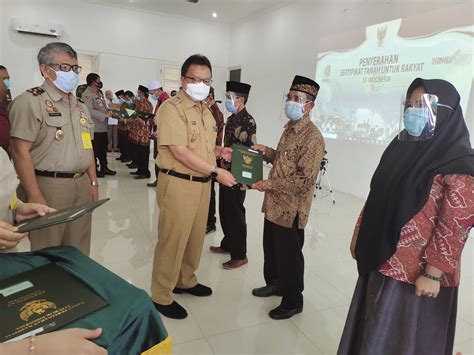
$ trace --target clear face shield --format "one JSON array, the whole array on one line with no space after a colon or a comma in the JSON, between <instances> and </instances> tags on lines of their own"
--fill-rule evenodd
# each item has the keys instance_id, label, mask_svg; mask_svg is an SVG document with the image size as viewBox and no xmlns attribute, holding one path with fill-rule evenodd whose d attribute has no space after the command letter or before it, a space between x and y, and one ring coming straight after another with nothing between
<instances>
[{"instance_id":1,"label":"clear face shield","mask_svg":"<svg viewBox=\"0 0 474 355\"><path fill-rule=\"evenodd\" d=\"M231 113L235 113L240 105L240 101L236 101L242 97L240 95L234 92L228 91L225 94L225 107L227 111Z\"/></svg>"},{"instance_id":2,"label":"clear face shield","mask_svg":"<svg viewBox=\"0 0 474 355\"><path fill-rule=\"evenodd\" d=\"M283 98L284 102L283 111L280 115L280 117L285 117L285 121L296 121L300 119L311 110L307 105L312 102L305 93L297 91L290 90Z\"/></svg>"},{"instance_id":3,"label":"clear face shield","mask_svg":"<svg viewBox=\"0 0 474 355\"><path fill-rule=\"evenodd\" d=\"M399 124L399 131L398 138L402 141L425 141L430 139L434 136L437 120L438 100L438 96L425 93L415 94L415 91L411 96L409 100L402 100L401 105L401 112Z\"/></svg>"}]
</instances>

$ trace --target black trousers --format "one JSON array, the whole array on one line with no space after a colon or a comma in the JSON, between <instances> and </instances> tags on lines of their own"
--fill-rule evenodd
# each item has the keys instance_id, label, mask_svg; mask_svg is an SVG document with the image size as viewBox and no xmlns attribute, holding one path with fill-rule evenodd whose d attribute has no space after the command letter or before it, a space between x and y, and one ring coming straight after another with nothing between
<instances>
[{"instance_id":1,"label":"black trousers","mask_svg":"<svg viewBox=\"0 0 474 355\"><path fill-rule=\"evenodd\" d=\"M150 176L150 172L148 167L149 165L149 160L150 146L135 145L136 151L136 161L138 169L137 171L139 176L140 175L144 175L149 177Z\"/></svg>"},{"instance_id":2,"label":"black trousers","mask_svg":"<svg viewBox=\"0 0 474 355\"><path fill-rule=\"evenodd\" d=\"M156 159L158 154L158 149L157 140L153 141L153 149L154 165L156 181L158 178L159 172L159 168L156 163Z\"/></svg>"},{"instance_id":3,"label":"black trousers","mask_svg":"<svg viewBox=\"0 0 474 355\"><path fill-rule=\"evenodd\" d=\"M132 142L129 139L128 141L130 156L132 163L137 165L138 167L137 158L138 150L137 145Z\"/></svg>"},{"instance_id":4,"label":"black trousers","mask_svg":"<svg viewBox=\"0 0 474 355\"><path fill-rule=\"evenodd\" d=\"M97 161L99 162L100 166L100 170L102 170L108 167L107 158L108 135L108 132L102 132L98 133L94 133L94 139L93 146L94 154L96 162L96 170L99 170L98 168Z\"/></svg>"},{"instance_id":5,"label":"black trousers","mask_svg":"<svg viewBox=\"0 0 474 355\"><path fill-rule=\"evenodd\" d=\"M247 246L246 247L247 231L244 202L245 201L246 191L240 190L239 186L232 188L230 188L220 185L219 192L219 210L220 220L224 235L220 247L230 252L232 260L241 260L246 258Z\"/></svg>"},{"instance_id":6,"label":"black trousers","mask_svg":"<svg viewBox=\"0 0 474 355\"><path fill-rule=\"evenodd\" d=\"M127 162L126 161L131 161L129 143L127 135L127 131L123 133L119 131L118 134L118 142L121 155L120 156L121 161Z\"/></svg>"},{"instance_id":7,"label":"black trousers","mask_svg":"<svg viewBox=\"0 0 474 355\"><path fill-rule=\"evenodd\" d=\"M302 249L304 242L304 229L298 229L298 217L296 217L294 222L292 228L288 228L280 226L265 219L264 224L263 246L264 250L264 277L267 285L276 285L283 296L281 306L286 309L293 309L303 306L304 272L304 259Z\"/></svg>"},{"instance_id":8,"label":"black trousers","mask_svg":"<svg viewBox=\"0 0 474 355\"><path fill-rule=\"evenodd\" d=\"M215 179L212 179L211 184L211 194L209 208L207 224L207 226L213 226L215 225L217 220L215 215L216 213L216 202L215 183Z\"/></svg>"}]
</instances>

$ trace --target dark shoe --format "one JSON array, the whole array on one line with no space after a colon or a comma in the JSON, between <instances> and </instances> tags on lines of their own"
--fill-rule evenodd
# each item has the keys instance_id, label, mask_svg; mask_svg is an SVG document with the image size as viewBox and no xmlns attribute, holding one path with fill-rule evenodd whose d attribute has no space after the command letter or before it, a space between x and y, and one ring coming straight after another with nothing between
<instances>
[{"instance_id":1,"label":"dark shoe","mask_svg":"<svg viewBox=\"0 0 474 355\"><path fill-rule=\"evenodd\" d=\"M217 231L216 230L216 228L215 224L213 225L208 225L206 228L206 234L213 232Z\"/></svg>"},{"instance_id":2,"label":"dark shoe","mask_svg":"<svg viewBox=\"0 0 474 355\"><path fill-rule=\"evenodd\" d=\"M178 319L183 319L187 317L187 311L180 305L175 301L173 301L173 303L169 305L163 305L153 302L154 305L158 312L159 312L163 315L169 318Z\"/></svg>"},{"instance_id":3,"label":"dark shoe","mask_svg":"<svg viewBox=\"0 0 474 355\"><path fill-rule=\"evenodd\" d=\"M246 259L232 259L222 264L223 268L226 269L230 270L232 269L236 269L248 263L248 258L244 258Z\"/></svg>"},{"instance_id":4,"label":"dark shoe","mask_svg":"<svg viewBox=\"0 0 474 355\"><path fill-rule=\"evenodd\" d=\"M212 253L221 254L229 254L229 251L226 250L220 247L210 246L210 248L209 248Z\"/></svg>"},{"instance_id":5,"label":"dark shoe","mask_svg":"<svg viewBox=\"0 0 474 355\"><path fill-rule=\"evenodd\" d=\"M134 171L130 172L130 175L137 175L138 177L138 174L139 176L138 171Z\"/></svg>"},{"instance_id":6,"label":"dark shoe","mask_svg":"<svg viewBox=\"0 0 474 355\"><path fill-rule=\"evenodd\" d=\"M116 161L120 161L123 160L119 157L115 158Z\"/></svg>"},{"instance_id":7,"label":"dark shoe","mask_svg":"<svg viewBox=\"0 0 474 355\"><path fill-rule=\"evenodd\" d=\"M278 307L270 311L269 314L270 318L277 320L287 319L292 317L294 315L302 312L303 308L303 307L296 308L287 310L288 309L285 309L280 306L278 306Z\"/></svg>"},{"instance_id":8,"label":"dark shoe","mask_svg":"<svg viewBox=\"0 0 474 355\"><path fill-rule=\"evenodd\" d=\"M137 180L148 179L151 177L148 175L137 175L139 176L135 176L134 179Z\"/></svg>"},{"instance_id":9,"label":"dark shoe","mask_svg":"<svg viewBox=\"0 0 474 355\"><path fill-rule=\"evenodd\" d=\"M149 187L153 187L151 188L156 187L157 187L157 180L153 181L155 182L149 183L146 185Z\"/></svg>"},{"instance_id":10,"label":"dark shoe","mask_svg":"<svg viewBox=\"0 0 474 355\"><path fill-rule=\"evenodd\" d=\"M177 294L181 294L186 293L199 297L201 297L210 296L212 293L212 289L208 287L198 283L197 285L191 288L184 289L182 288L175 287L173 291L173 293Z\"/></svg>"},{"instance_id":11,"label":"dark shoe","mask_svg":"<svg viewBox=\"0 0 474 355\"><path fill-rule=\"evenodd\" d=\"M135 164L133 163L132 163L128 164L127 163L127 167L130 169L135 169L139 167Z\"/></svg>"},{"instance_id":12,"label":"dark shoe","mask_svg":"<svg viewBox=\"0 0 474 355\"><path fill-rule=\"evenodd\" d=\"M105 176L105 174L104 173L100 171L96 171L96 177L99 178L104 178Z\"/></svg>"},{"instance_id":13,"label":"dark shoe","mask_svg":"<svg viewBox=\"0 0 474 355\"><path fill-rule=\"evenodd\" d=\"M257 297L266 297L275 296L273 295L281 296L281 295L278 291L278 290L277 286L273 285L267 285L262 287L256 288L252 290L252 294Z\"/></svg>"},{"instance_id":14,"label":"dark shoe","mask_svg":"<svg viewBox=\"0 0 474 355\"><path fill-rule=\"evenodd\" d=\"M105 168L101 170L103 171L102 172L106 175L110 175L111 176L116 175L117 172L109 169L110 168Z\"/></svg>"}]
</instances>

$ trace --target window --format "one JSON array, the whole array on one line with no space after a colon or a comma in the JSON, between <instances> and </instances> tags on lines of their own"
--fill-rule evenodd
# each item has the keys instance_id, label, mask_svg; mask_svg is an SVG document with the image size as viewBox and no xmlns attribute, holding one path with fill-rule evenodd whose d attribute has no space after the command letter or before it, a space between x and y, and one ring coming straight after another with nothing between
<instances>
[{"instance_id":1,"label":"window","mask_svg":"<svg viewBox=\"0 0 474 355\"><path fill-rule=\"evenodd\" d=\"M232 81L240 82L241 80L241 68L237 68L233 69L230 69L229 72L229 80Z\"/></svg>"},{"instance_id":2,"label":"window","mask_svg":"<svg viewBox=\"0 0 474 355\"><path fill-rule=\"evenodd\" d=\"M166 65L162 67L162 80L163 90L169 93L173 90L179 91L181 84L180 77L181 79L181 72L180 68L172 66L166 66Z\"/></svg>"}]
</instances>

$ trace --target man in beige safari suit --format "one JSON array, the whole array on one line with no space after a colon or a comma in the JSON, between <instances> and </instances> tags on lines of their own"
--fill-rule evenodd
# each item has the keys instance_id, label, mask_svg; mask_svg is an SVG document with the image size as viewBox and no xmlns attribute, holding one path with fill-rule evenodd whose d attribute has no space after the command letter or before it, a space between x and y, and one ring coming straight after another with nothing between
<instances>
[{"instance_id":1,"label":"man in beige safari suit","mask_svg":"<svg viewBox=\"0 0 474 355\"><path fill-rule=\"evenodd\" d=\"M98 199L98 188L92 144L93 126L87 107L71 93L77 85L80 68L77 61L77 54L68 44L57 42L48 44L40 50L38 56L39 68L45 80L41 86L30 89L20 95L13 101L10 112L11 130L11 150L16 170L20 179L19 198L32 203L38 203L50 206L58 210L94 201ZM91 215L89 214L76 221L30 232L31 250L60 245L73 245L87 255L90 251L91 225Z\"/></svg>"},{"instance_id":2,"label":"man in beige safari suit","mask_svg":"<svg viewBox=\"0 0 474 355\"><path fill-rule=\"evenodd\" d=\"M187 316L186 310L173 299L172 293L187 293L199 297L212 295L212 290L208 287L198 283L195 272L199 265L206 228L210 197L211 177L215 178L218 182L227 186L232 186L237 183L231 173L216 166L216 157L230 160L231 149L215 146L217 130L213 116L203 101L208 97L212 78L212 68L208 59L201 55L193 55L186 60L181 69L181 80L182 90L174 97L164 102L160 107L157 114L158 134L159 144L157 162L160 170L157 188L157 199L160 210L158 226L158 242L155 249L152 278L151 297L158 311L169 318L182 319Z\"/></svg>"}]
</instances>

